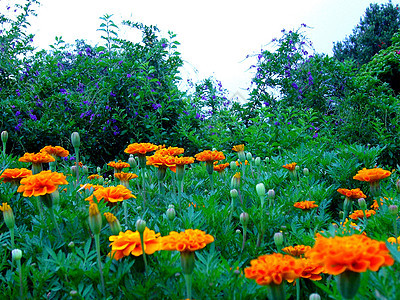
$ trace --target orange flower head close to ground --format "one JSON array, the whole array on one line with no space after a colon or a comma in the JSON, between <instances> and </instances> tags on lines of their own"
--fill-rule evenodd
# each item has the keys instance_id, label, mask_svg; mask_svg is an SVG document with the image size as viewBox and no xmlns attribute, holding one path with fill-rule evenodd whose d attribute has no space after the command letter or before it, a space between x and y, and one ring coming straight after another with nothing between
<instances>
[{"instance_id":1,"label":"orange flower head close to ground","mask_svg":"<svg viewBox=\"0 0 400 300\"><path fill-rule=\"evenodd\" d=\"M378 271L380 267L393 265L394 261L389 252L384 242L374 240L364 235L352 234L354 235L342 237L338 236L327 238L320 235L316 236L316 242L313 248L305 254L306 256L314 262L324 267L324 273L334 275L338 275L346 271L349 271L361 273L369 270L374 271Z\"/></svg>"},{"instance_id":2,"label":"orange flower head close to ground","mask_svg":"<svg viewBox=\"0 0 400 300\"><path fill-rule=\"evenodd\" d=\"M195 155L195 157L197 161L210 162L221 160L225 159L225 155L221 152L216 150L212 151L210 150L206 150L202 152Z\"/></svg>"},{"instance_id":3,"label":"orange flower head close to ground","mask_svg":"<svg viewBox=\"0 0 400 300\"><path fill-rule=\"evenodd\" d=\"M290 255L295 257L299 257L303 256L306 252L310 250L311 248L310 246L302 245L297 245L295 246L289 246L282 249L282 251Z\"/></svg>"},{"instance_id":4,"label":"orange flower head close to ground","mask_svg":"<svg viewBox=\"0 0 400 300\"><path fill-rule=\"evenodd\" d=\"M133 173L129 173L121 172L120 173L116 173L115 172L114 177L120 180L121 181L128 181L135 178L139 178L137 177L139 176Z\"/></svg>"},{"instance_id":5,"label":"orange flower head close to ground","mask_svg":"<svg viewBox=\"0 0 400 300\"><path fill-rule=\"evenodd\" d=\"M237 145L233 146L232 150L236 152L243 152L245 147L244 144L240 144L242 145Z\"/></svg>"},{"instance_id":6,"label":"orange flower head close to ground","mask_svg":"<svg viewBox=\"0 0 400 300\"><path fill-rule=\"evenodd\" d=\"M269 285L271 284L280 285L284 279L285 281L291 282L300 277L304 268L303 262L299 259L294 258L289 255L283 255L279 253L275 253L267 255L263 255L255 259L250 262L251 266L244 269L246 278L253 279L260 285Z\"/></svg>"},{"instance_id":7,"label":"orange flower head close to ground","mask_svg":"<svg viewBox=\"0 0 400 300\"><path fill-rule=\"evenodd\" d=\"M198 229L187 229L182 232L177 232L173 231L167 236L162 237L161 242L161 249L164 250L172 251L189 252L193 252L199 250L203 248L208 244L212 243L214 240L213 236L205 233L205 232Z\"/></svg>"},{"instance_id":8,"label":"orange flower head close to ground","mask_svg":"<svg viewBox=\"0 0 400 300\"><path fill-rule=\"evenodd\" d=\"M26 153L20 158L19 159L20 162L27 162L35 164L39 164L44 163L54 162L56 160L51 155L46 152L40 152L38 153Z\"/></svg>"},{"instance_id":9,"label":"orange flower head close to ground","mask_svg":"<svg viewBox=\"0 0 400 300\"><path fill-rule=\"evenodd\" d=\"M15 168L13 169L6 169L1 173L0 178L0 182L8 183L7 182L15 183L19 183L22 178L25 178L32 175L32 171L25 168Z\"/></svg>"},{"instance_id":10,"label":"orange flower head close to ground","mask_svg":"<svg viewBox=\"0 0 400 300\"><path fill-rule=\"evenodd\" d=\"M284 165L282 167L290 171L294 171L297 164L298 163L293 162L292 163Z\"/></svg>"},{"instance_id":11,"label":"orange flower head close to ground","mask_svg":"<svg viewBox=\"0 0 400 300\"><path fill-rule=\"evenodd\" d=\"M128 230L125 232L120 232L119 235L115 235L108 237L111 242L109 246L112 247L110 255L112 257L116 260L120 259L131 254L135 256L139 256L143 254L143 250L142 246L139 231L134 231ZM152 230L146 227L143 233L144 249L145 253L149 255L155 252L160 250L160 233L156 233Z\"/></svg>"},{"instance_id":12,"label":"orange flower head close to ground","mask_svg":"<svg viewBox=\"0 0 400 300\"><path fill-rule=\"evenodd\" d=\"M125 168L129 168L131 166L128 163L124 162L123 162L120 160L117 162L112 161L107 164L109 166L119 171L120 171Z\"/></svg>"},{"instance_id":13,"label":"orange flower head close to ground","mask_svg":"<svg viewBox=\"0 0 400 300\"><path fill-rule=\"evenodd\" d=\"M158 149L158 146L155 145L151 143L135 143L128 145L128 146L124 151L125 153L130 154L146 155L148 153L154 151Z\"/></svg>"},{"instance_id":14,"label":"orange flower head close to ground","mask_svg":"<svg viewBox=\"0 0 400 300\"><path fill-rule=\"evenodd\" d=\"M60 146L53 146L49 145L51 146L46 146L39 151L41 152L45 152L53 156L61 157L65 157L69 155L69 151Z\"/></svg>"},{"instance_id":15,"label":"orange flower head close to ground","mask_svg":"<svg viewBox=\"0 0 400 300\"><path fill-rule=\"evenodd\" d=\"M41 196L55 192L58 188L59 185L69 184L67 183L65 174L49 171L43 171L37 174L21 179L17 192L23 192L23 196L26 197L37 196Z\"/></svg>"},{"instance_id":16,"label":"orange flower head close to ground","mask_svg":"<svg viewBox=\"0 0 400 300\"><path fill-rule=\"evenodd\" d=\"M155 155L168 156L176 156L181 154L184 153L184 148L174 147L167 147L169 148L164 148L160 149L155 152Z\"/></svg>"},{"instance_id":17,"label":"orange flower head close to ground","mask_svg":"<svg viewBox=\"0 0 400 300\"><path fill-rule=\"evenodd\" d=\"M307 278L314 281L317 281L322 279L321 273L324 273L324 268L318 264L309 259L303 258L302 259L303 265L303 269L301 273L301 278Z\"/></svg>"},{"instance_id":18,"label":"orange flower head close to ground","mask_svg":"<svg viewBox=\"0 0 400 300\"><path fill-rule=\"evenodd\" d=\"M392 172L379 168L370 169L363 168L363 169L358 171L358 172L354 177L353 175L353 179L372 183L380 180L390 176Z\"/></svg>"},{"instance_id":19,"label":"orange flower head close to ground","mask_svg":"<svg viewBox=\"0 0 400 300\"><path fill-rule=\"evenodd\" d=\"M348 217L354 220L362 219L364 218L364 214L363 210L356 210ZM366 218L372 217L371 216L376 214L376 211L372 210L366 210L365 213Z\"/></svg>"},{"instance_id":20,"label":"orange flower head close to ground","mask_svg":"<svg viewBox=\"0 0 400 300\"><path fill-rule=\"evenodd\" d=\"M348 198L355 199L364 198L368 197L358 188L349 190L350 189L339 188L337 191L341 194L347 197Z\"/></svg>"},{"instance_id":21,"label":"orange flower head close to ground","mask_svg":"<svg viewBox=\"0 0 400 300\"><path fill-rule=\"evenodd\" d=\"M319 206L315 204L315 201L302 201L294 203L293 207L299 208L303 210L307 210L309 209L318 207Z\"/></svg>"},{"instance_id":22,"label":"orange flower head close to ground","mask_svg":"<svg viewBox=\"0 0 400 300\"><path fill-rule=\"evenodd\" d=\"M102 200L106 203L114 204L131 198L136 198L131 192L131 191L122 185L116 185L118 186L113 186L100 188L94 191L92 195L84 200L88 201L93 202L93 197L95 197L98 201Z\"/></svg>"},{"instance_id":23,"label":"orange flower head close to ground","mask_svg":"<svg viewBox=\"0 0 400 300\"><path fill-rule=\"evenodd\" d=\"M222 164L214 164L214 171L216 171L220 173L221 173L228 167L229 167L230 164L229 163L226 163Z\"/></svg>"},{"instance_id":24,"label":"orange flower head close to ground","mask_svg":"<svg viewBox=\"0 0 400 300\"><path fill-rule=\"evenodd\" d=\"M91 174L93 175L89 175L88 178L89 180L93 180L98 179L101 177L99 174Z\"/></svg>"},{"instance_id":25,"label":"orange flower head close to ground","mask_svg":"<svg viewBox=\"0 0 400 300\"><path fill-rule=\"evenodd\" d=\"M373 202L373 204L369 207L374 210L378 210L380 208L376 199L374 199ZM386 204L390 205L391 200L393 200L393 198L384 197ZM380 205L382 206L384 203L384 201L381 197L380 199Z\"/></svg>"}]
</instances>

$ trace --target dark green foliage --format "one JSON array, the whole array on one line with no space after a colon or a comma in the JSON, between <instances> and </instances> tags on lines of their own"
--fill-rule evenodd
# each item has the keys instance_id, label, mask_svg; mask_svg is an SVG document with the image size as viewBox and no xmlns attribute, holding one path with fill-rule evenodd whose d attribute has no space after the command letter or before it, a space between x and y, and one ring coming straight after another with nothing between
<instances>
[{"instance_id":1,"label":"dark green foliage","mask_svg":"<svg viewBox=\"0 0 400 300\"><path fill-rule=\"evenodd\" d=\"M360 23L353 29L353 33L342 42L338 42L335 44L333 49L334 57L341 61L348 60L353 60L360 66L370 61L374 55L383 49L390 47L392 43L391 39L394 34L400 30L400 13L398 4L394 5L389 1L388 3L379 5L374 3L367 8L364 16L360 19Z\"/></svg>"}]
</instances>

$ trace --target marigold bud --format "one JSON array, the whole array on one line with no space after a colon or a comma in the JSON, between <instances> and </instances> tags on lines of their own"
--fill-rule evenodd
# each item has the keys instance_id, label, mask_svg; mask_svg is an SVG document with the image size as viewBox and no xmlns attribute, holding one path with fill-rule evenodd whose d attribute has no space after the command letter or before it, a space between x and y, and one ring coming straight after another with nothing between
<instances>
[{"instance_id":1,"label":"marigold bud","mask_svg":"<svg viewBox=\"0 0 400 300\"><path fill-rule=\"evenodd\" d=\"M3 144L5 144L7 142L8 138L8 132L6 131L2 131L1 134L1 139Z\"/></svg>"},{"instance_id":2,"label":"marigold bud","mask_svg":"<svg viewBox=\"0 0 400 300\"><path fill-rule=\"evenodd\" d=\"M231 189L238 189L240 184L240 179L241 177L240 172L238 172L232 177L231 182Z\"/></svg>"},{"instance_id":3,"label":"marigold bud","mask_svg":"<svg viewBox=\"0 0 400 300\"><path fill-rule=\"evenodd\" d=\"M13 229L15 225L15 218L11 206L6 203L2 203L2 206L0 206L0 209L3 213L4 221L6 225L9 229Z\"/></svg>"},{"instance_id":4,"label":"marigold bud","mask_svg":"<svg viewBox=\"0 0 400 300\"><path fill-rule=\"evenodd\" d=\"M271 160L270 159L269 157L265 157L264 161L265 159L265 163L266 161L267 163Z\"/></svg>"},{"instance_id":5,"label":"marigold bud","mask_svg":"<svg viewBox=\"0 0 400 300\"><path fill-rule=\"evenodd\" d=\"M74 298L78 296L79 296L78 291L74 290L71 290L70 293L69 293L72 298Z\"/></svg>"},{"instance_id":6,"label":"marigold bud","mask_svg":"<svg viewBox=\"0 0 400 300\"><path fill-rule=\"evenodd\" d=\"M359 198L358 201L359 207L360 205L361 210L366 210L367 208L366 202L364 198Z\"/></svg>"},{"instance_id":7,"label":"marigold bud","mask_svg":"<svg viewBox=\"0 0 400 300\"><path fill-rule=\"evenodd\" d=\"M256 157L254 162L255 164L255 166L259 167L261 164L261 158L260 157Z\"/></svg>"},{"instance_id":8,"label":"marigold bud","mask_svg":"<svg viewBox=\"0 0 400 300\"><path fill-rule=\"evenodd\" d=\"M128 161L128 162L131 168L136 168L137 166L137 162L133 155L131 153L129 158Z\"/></svg>"},{"instance_id":9,"label":"marigold bud","mask_svg":"<svg viewBox=\"0 0 400 300\"><path fill-rule=\"evenodd\" d=\"M88 167L85 165L82 167L82 170L84 175L88 175L89 171Z\"/></svg>"},{"instance_id":10,"label":"marigold bud","mask_svg":"<svg viewBox=\"0 0 400 300\"><path fill-rule=\"evenodd\" d=\"M171 221L173 221L176 215L175 209L173 208L168 208L166 212L167 218Z\"/></svg>"},{"instance_id":11,"label":"marigold bud","mask_svg":"<svg viewBox=\"0 0 400 300\"><path fill-rule=\"evenodd\" d=\"M256 190L259 197L265 197L266 193L265 186L263 183L258 183L256 186Z\"/></svg>"},{"instance_id":12,"label":"marigold bud","mask_svg":"<svg viewBox=\"0 0 400 300\"><path fill-rule=\"evenodd\" d=\"M236 199L238 196L238 191L236 189L232 189L231 191L230 189L230 194L231 198Z\"/></svg>"},{"instance_id":13,"label":"marigold bud","mask_svg":"<svg viewBox=\"0 0 400 300\"><path fill-rule=\"evenodd\" d=\"M249 214L245 212L242 212L240 215L240 221L244 228L245 227L248 225L249 219Z\"/></svg>"},{"instance_id":14,"label":"marigold bud","mask_svg":"<svg viewBox=\"0 0 400 300\"><path fill-rule=\"evenodd\" d=\"M233 162L230 162L230 169L232 170L236 170L237 168L236 162L235 161L231 161Z\"/></svg>"},{"instance_id":15,"label":"marigold bud","mask_svg":"<svg viewBox=\"0 0 400 300\"><path fill-rule=\"evenodd\" d=\"M80 136L78 132L73 132L71 135L71 142L73 146L75 149L80 147Z\"/></svg>"},{"instance_id":16,"label":"marigold bud","mask_svg":"<svg viewBox=\"0 0 400 300\"><path fill-rule=\"evenodd\" d=\"M244 163L246 159L246 153L245 155L244 151L239 151L238 153L238 157L240 161L240 162Z\"/></svg>"},{"instance_id":17,"label":"marigold bud","mask_svg":"<svg viewBox=\"0 0 400 300\"><path fill-rule=\"evenodd\" d=\"M250 163L252 160L252 154L249 152L247 152L246 154L246 158Z\"/></svg>"},{"instance_id":18,"label":"marigold bud","mask_svg":"<svg viewBox=\"0 0 400 300\"><path fill-rule=\"evenodd\" d=\"M283 245L283 236L282 232L276 232L274 235L274 241L276 246L279 247Z\"/></svg>"},{"instance_id":19,"label":"marigold bud","mask_svg":"<svg viewBox=\"0 0 400 300\"><path fill-rule=\"evenodd\" d=\"M13 249L12 252L12 260L17 260L15 261L21 260L22 256L22 251L19 249Z\"/></svg>"},{"instance_id":20,"label":"marigold bud","mask_svg":"<svg viewBox=\"0 0 400 300\"><path fill-rule=\"evenodd\" d=\"M171 204L167 207L170 208L174 208L176 207L172 204Z\"/></svg>"},{"instance_id":21,"label":"marigold bud","mask_svg":"<svg viewBox=\"0 0 400 300\"><path fill-rule=\"evenodd\" d=\"M268 196L270 199L274 199L275 197L275 191L272 189L271 188L268 192Z\"/></svg>"},{"instance_id":22,"label":"marigold bud","mask_svg":"<svg viewBox=\"0 0 400 300\"><path fill-rule=\"evenodd\" d=\"M320 300L321 298L319 294L315 293L311 294L310 293L309 300Z\"/></svg>"},{"instance_id":23,"label":"marigold bud","mask_svg":"<svg viewBox=\"0 0 400 300\"><path fill-rule=\"evenodd\" d=\"M303 170L303 174L306 176L310 175L309 174L309 169L308 168L304 168Z\"/></svg>"},{"instance_id":24,"label":"marigold bud","mask_svg":"<svg viewBox=\"0 0 400 300\"><path fill-rule=\"evenodd\" d=\"M75 245L73 241L72 240L69 244L68 242L68 247L72 249L73 247L74 249Z\"/></svg>"},{"instance_id":25,"label":"marigold bud","mask_svg":"<svg viewBox=\"0 0 400 300\"><path fill-rule=\"evenodd\" d=\"M101 230L102 226L102 218L99 211L98 207L96 203L91 203L89 209L89 223L90 227L94 234L99 234Z\"/></svg>"},{"instance_id":26,"label":"marigold bud","mask_svg":"<svg viewBox=\"0 0 400 300\"><path fill-rule=\"evenodd\" d=\"M397 216L398 212L398 206L396 205L390 205L389 207L389 211L393 216Z\"/></svg>"},{"instance_id":27,"label":"marigold bud","mask_svg":"<svg viewBox=\"0 0 400 300\"><path fill-rule=\"evenodd\" d=\"M77 175L77 168L74 164L74 166L71 166L70 170L71 168L71 173L73 177L76 177Z\"/></svg>"},{"instance_id":28,"label":"marigold bud","mask_svg":"<svg viewBox=\"0 0 400 300\"><path fill-rule=\"evenodd\" d=\"M296 172L297 170L298 172L300 168L297 164L295 167Z\"/></svg>"},{"instance_id":29,"label":"marigold bud","mask_svg":"<svg viewBox=\"0 0 400 300\"><path fill-rule=\"evenodd\" d=\"M136 229L139 233L143 233L145 231L146 225L146 221L145 221L142 219L138 219L136 223Z\"/></svg>"}]
</instances>

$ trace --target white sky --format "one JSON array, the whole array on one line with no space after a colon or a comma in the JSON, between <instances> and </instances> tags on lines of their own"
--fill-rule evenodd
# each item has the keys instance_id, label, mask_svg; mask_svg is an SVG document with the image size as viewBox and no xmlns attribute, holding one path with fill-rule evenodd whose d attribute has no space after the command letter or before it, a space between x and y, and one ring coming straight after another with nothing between
<instances>
[{"instance_id":1,"label":"white sky","mask_svg":"<svg viewBox=\"0 0 400 300\"><path fill-rule=\"evenodd\" d=\"M212 0L195 1L185 0L107 0L41 0L41 6L37 9L38 17L31 19L31 32L35 34L34 44L42 49L53 43L56 36L62 36L66 42L73 43L77 39L85 39L91 44L100 43L100 32L96 31L101 23L100 17L106 14L113 14L113 20L123 31L126 27L121 25L121 20L130 20L134 22L141 22L147 25L156 25L166 36L169 29L177 35L177 39L181 44L178 49L186 63L182 71L182 77L197 81L212 76L218 79L232 94L239 90L246 97L252 75L247 69L256 62L251 59L245 59L247 54L256 54L275 37L280 37L283 27L287 30L296 29L304 22L311 28L306 31L307 37L312 41L317 52L331 54L333 42L342 40L350 34L371 2L364 0L255 0L240 1ZM121 31L119 37L132 37ZM386 1L370 1L376 3L388 3Z\"/></svg>"}]
</instances>

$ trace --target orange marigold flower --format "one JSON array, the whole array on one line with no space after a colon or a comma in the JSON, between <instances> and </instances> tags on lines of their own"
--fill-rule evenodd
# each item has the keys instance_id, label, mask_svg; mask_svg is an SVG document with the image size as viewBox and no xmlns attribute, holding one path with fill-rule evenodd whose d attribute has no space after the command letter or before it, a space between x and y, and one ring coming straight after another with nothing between
<instances>
[{"instance_id":1,"label":"orange marigold flower","mask_svg":"<svg viewBox=\"0 0 400 300\"><path fill-rule=\"evenodd\" d=\"M111 204L123 201L132 198L136 198L131 192L131 191L122 185L116 185L118 186L113 186L100 188L94 191L93 193L94 194L84 200L88 201L93 202L93 196L99 201L103 199L105 203L111 203Z\"/></svg>"},{"instance_id":2,"label":"orange marigold flower","mask_svg":"<svg viewBox=\"0 0 400 300\"><path fill-rule=\"evenodd\" d=\"M173 231L167 236L161 238L161 248L162 250L186 252L193 252L200 249L204 248L208 244L214 242L214 237L198 229L187 229L183 232L180 233Z\"/></svg>"},{"instance_id":3,"label":"orange marigold flower","mask_svg":"<svg viewBox=\"0 0 400 300\"><path fill-rule=\"evenodd\" d=\"M110 245L109 245L112 249L110 255L112 257L116 260L120 259L131 254L135 256L139 256L143 254L143 251L140 238L140 235L138 231L132 232L130 229L125 232L120 232L118 236L114 235L109 237ZM146 227L143 233L144 246L144 250L146 254L152 254L155 252L160 250L160 233L156 233L152 230Z\"/></svg>"},{"instance_id":4,"label":"orange marigold flower","mask_svg":"<svg viewBox=\"0 0 400 300\"><path fill-rule=\"evenodd\" d=\"M300 208L304 210L308 210L309 209L318 207L319 206L315 204L315 201L299 201L301 202L296 202L293 206L297 208Z\"/></svg>"},{"instance_id":5,"label":"orange marigold flower","mask_svg":"<svg viewBox=\"0 0 400 300\"><path fill-rule=\"evenodd\" d=\"M80 184L80 190L84 189L89 190L94 190L92 191L97 190L105 187L102 185L98 185L98 184L96 185L88 183L84 184Z\"/></svg>"},{"instance_id":6,"label":"orange marigold flower","mask_svg":"<svg viewBox=\"0 0 400 300\"><path fill-rule=\"evenodd\" d=\"M114 177L117 178L121 181L128 181L130 180L138 177L139 176L133 173L129 173L121 172L120 173L116 173L115 172Z\"/></svg>"},{"instance_id":7,"label":"orange marigold flower","mask_svg":"<svg viewBox=\"0 0 400 300\"><path fill-rule=\"evenodd\" d=\"M184 153L184 148L174 147L167 147L169 148L164 148L160 149L155 152L155 155L168 156L176 156L180 154Z\"/></svg>"},{"instance_id":8,"label":"orange marigold flower","mask_svg":"<svg viewBox=\"0 0 400 300\"><path fill-rule=\"evenodd\" d=\"M314 262L324 267L324 273L335 275L337 275L347 271L360 272L358 273L364 272L368 269L372 271L377 271L382 266L391 266L394 262L384 242L374 240L364 235L355 235L340 237L338 236L327 238L320 235L316 239L316 243L312 249L306 253L306 257L310 258Z\"/></svg>"},{"instance_id":9,"label":"orange marigold flower","mask_svg":"<svg viewBox=\"0 0 400 300\"><path fill-rule=\"evenodd\" d=\"M243 152L244 150L244 144L240 144L242 145L237 145L233 146L232 150L236 152Z\"/></svg>"},{"instance_id":10,"label":"orange marigold flower","mask_svg":"<svg viewBox=\"0 0 400 300\"><path fill-rule=\"evenodd\" d=\"M356 210L348 217L354 220L356 220L364 218L364 214L362 210ZM367 218L371 217L371 216L376 214L376 211L372 210L367 210L366 209L365 214Z\"/></svg>"},{"instance_id":11,"label":"orange marigold flower","mask_svg":"<svg viewBox=\"0 0 400 300\"><path fill-rule=\"evenodd\" d=\"M297 245L295 246L291 246L283 248L282 251L283 251L288 254L295 257L300 257L306 253L307 251L311 249L311 247L310 246L302 245Z\"/></svg>"},{"instance_id":12,"label":"orange marigold flower","mask_svg":"<svg viewBox=\"0 0 400 300\"><path fill-rule=\"evenodd\" d=\"M350 189L339 188L337 191L341 194L347 197L348 198L357 199L361 198L365 198L367 197L359 188L348 190Z\"/></svg>"},{"instance_id":13,"label":"orange marigold flower","mask_svg":"<svg viewBox=\"0 0 400 300\"><path fill-rule=\"evenodd\" d=\"M32 175L32 171L25 168L16 168L12 169L5 169L2 174L1 172L0 179L3 179L2 182L10 182L19 183L22 178L25 178Z\"/></svg>"},{"instance_id":14,"label":"orange marigold flower","mask_svg":"<svg viewBox=\"0 0 400 300\"><path fill-rule=\"evenodd\" d=\"M296 259L289 255L283 255L279 253L272 253L274 254L265 255L261 256L256 259L251 261L251 266L246 268L245 269L245 277L251 279L255 279L257 284L262 285L268 285L273 284L280 285L284 279L288 281L288 282L292 282L296 279L300 277L302 272L304 268L303 263L300 259Z\"/></svg>"},{"instance_id":15,"label":"orange marigold flower","mask_svg":"<svg viewBox=\"0 0 400 300\"><path fill-rule=\"evenodd\" d=\"M227 168L230 164L228 163L223 163L225 164L220 164L214 165L214 171L216 171L220 173L224 171L226 167Z\"/></svg>"},{"instance_id":16,"label":"orange marigold flower","mask_svg":"<svg viewBox=\"0 0 400 300\"><path fill-rule=\"evenodd\" d=\"M196 160L201 161L206 161L204 162L211 161L221 160L225 159L225 157L223 153L219 151L213 150L215 151L208 150L206 150L202 152L195 155Z\"/></svg>"},{"instance_id":17,"label":"orange marigold flower","mask_svg":"<svg viewBox=\"0 0 400 300\"><path fill-rule=\"evenodd\" d=\"M53 156L64 157L68 156L69 155L69 151L60 146L54 146L54 147L50 145L51 146L46 146L39 151L41 152L45 152Z\"/></svg>"},{"instance_id":18,"label":"orange marigold flower","mask_svg":"<svg viewBox=\"0 0 400 300\"><path fill-rule=\"evenodd\" d=\"M129 168L131 166L128 163L124 162L123 162L120 160L117 162L112 161L107 164L109 166L119 171L120 171L125 168Z\"/></svg>"},{"instance_id":19,"label":"orange marigold flower","mask_svg":"<svg viewBox=\"0 0 400 300\"><path fill-rule=\"evenodd\" d=\"M293 162L292 163L284 165L282 167L290 171L294 171L297 164L298 163Z\"/></svg>"},{"instance_id":20,"label":"orange marigold flower","mask_svg":"<svg viewBox=\"0 0 400 300\"><path fill-rule=\"evenodd\" d=\"M132 154L138 154L145 155L146 153L151 152L157 150L158 146L155 145L151 143L135 143L128 145L128 146L124 151L125 153Z\"/></svg>"},{"instance_id":21,"label":"orange marigold flower","mask_svg":"<svg viewBox=\"0 0 400 300\"><path fill-rule=\"evenodd\" d=\"M358 171L358 172L354 177L353 175L353 179L361 181L371 182L370 183L378 181L387 177L391 175L391 172L380 168L369 169L363 168L363 169Z\"/></svg>"},{"instance_id":22,"label":"orange marigold flower","mask_svg":"<svg viewBox=\"0 0 400 300\"><path fill-rule=\"evenodd\" d=\"M177 165L185 165L194 163L194 158L192 157L179 157L173 156L169 158L169 162L174 164Z\"/></svg>"},{"instance_id":23,"label":"orange marigold flower","mask_svg":"<svg viewBox=\"0 0 400 300\"><path fill-rule=\"evenodd\" d=\"M152 165L158 168L159 167L166 168L175 166L175 161L174 157L170 156L166 156L158 155L154 154L156 155L148 156L146 158L147 160L146 165Z\"/></svg>"},{"instance_id":24,"label":"orange marigold flower","mask_svg":"<svg viewBox=\"0 0 400 300\"><path fill-rule=\"evenodd\" d=\"M303 265L303 269L300 276L302 278L307 278L311 280L317 281L322 279L321 273L324 273L324 268L318 264L309 259L303 258L302 259Z\"/></svg>"},{"instance_id":25,"label":"orange marigold flower","mask_svg":"<svg viewBox=\"0 0 400 300\"><path fill-rule=\"evenodd\" d=\"M374 210L378 210L379 208L379 206L377 200L374 199L373 202L373 204L369 207ZM384 204L384 200L382 198L380 198L380 202L381 206ZM384 197L384 199L385 199L387 204L388 204L389 199L388 197ZM393 200L393 198L390 198L390 200Z\"/></svg>"},{"instance_id":26,"label":"orange marigold flower","mask_svg":"<svg viewBox=\"0 0 400 300\"><path fill-rule=\"evenodd\" d=\"M46 152L41 152L37 153L26 153L20 158L19 159L20 162L28 162L36 164L47 163L55 161L55 160L51 155Z\"/></svg>"},{"instance_id":27,"label":"orange marigold flower","mask_svg":"<svg viewBox=\"0 0 400 300\"><path fill-rule=\"evenodd\" d=\"M43 171L37 174L21 179L17 192L23 192L23 196L26 197L37 196L41 196L52 193L57 190L59 185L68 184L66 180L66 176L64 174L47 170L49 171Z\"/></svg>"},{"instance_id":28,"label":"orange marigold flower","mask_svg":"<svg viewBox=\"0 0 400 300\"><path fill-rule=\"evenodd\" d=\"M98 174L91 174L93 175L89 175L88 178L89 180L100 179L98 178L103 177Z\"/></svg>"},{"instance_id":29,"label":"orange marigold flower","mask_svg":"<svg viewBox=\"0 0 400 300\"><path fill-rule=\"evenodd\" d=\"M242 162L236 161L236 166L238 166L242 165ZM245 165L248 165L249 164L247 159L246 161L245 159Z\"/></svg>"}]
</instances>

